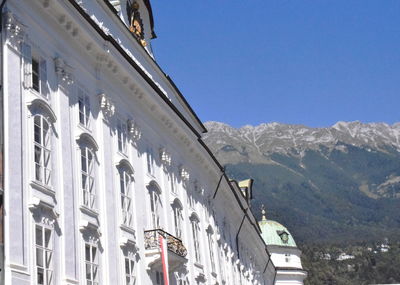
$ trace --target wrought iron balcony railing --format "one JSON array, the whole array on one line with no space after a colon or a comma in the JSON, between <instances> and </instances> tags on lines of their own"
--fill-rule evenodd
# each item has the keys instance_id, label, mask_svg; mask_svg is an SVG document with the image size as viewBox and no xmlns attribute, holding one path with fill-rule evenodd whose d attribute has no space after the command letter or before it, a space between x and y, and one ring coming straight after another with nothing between
<instances>
[{"instance_id":1,"label":"wrought iron balcony railing","mask_svg":"<svg viewBox=\"0 0 400 285\"><path fill-rule=\"evenodd\" d=\"M165 230L158 229L154 229L156 230L149 230L144 232L145 247L146 251L148 249L153 249L158 248L160 247L159 240L160 235L167 239L167 246L168 250L184 258L187 254L187 250L183 244L181 240L164 231Z\"/></svg>"}]
</instances>

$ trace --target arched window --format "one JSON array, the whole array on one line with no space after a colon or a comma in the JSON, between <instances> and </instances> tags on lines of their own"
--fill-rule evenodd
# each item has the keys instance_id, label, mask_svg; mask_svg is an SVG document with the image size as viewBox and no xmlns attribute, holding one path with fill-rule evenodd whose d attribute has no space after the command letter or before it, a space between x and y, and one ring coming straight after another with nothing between
<instances>
[{"instance_id":1,"label":"arched window","mask_svg":"<svg viewBox=\"0 0 400 285\"><path fill-rule=\"evenodd\" d=\"M34 115L34 158L35 180L43 184L50 186L51 182L51 130L50 125L48 121L44 116L40 115Z\"/></svg>"},{"instance_id":2,"label":"arched window","mask_svg":"<svg viewBox=\"0 0 400 285\"><path fill-rule=\"evenodd\" d=\"M216 272L215 258L214 253L214 232L211 226L210 225L207 229L207 234L209 250L210 259L211 267L212 272Z\"/></svg>"},{"instance_id":3,"label":"arched window","mask_svg":"<svg viewBox=\"0 0 400 285\"><path fill-rule=\"evenodd\" d=\"M151 220L151 225L153 229L159 229L160 227L160 215L162 206L161 197L161 191L159 187L156 182L152 181L148 186L150 199Z\"/></svg>"},{"instance_id":4,"label":"arched window","mask_svg":"<svg viewBox=\"0 0 400 285\"><path fill-rule=\"evenodd\" d=\"M96 177L96 159L95 152L99 149L95 141L92 136L86 133L82 133L78 139L78 143L80 147L80 178L82 198L82 205L90 209L96 209L96 187L95 183Z\"/></svg>"},{"instance_id":5,"label":"arched window","mask_svg":"<svg viewBox=\"0 0 400 285\"><path fill-rule=\"evenodd\" d=\"M198 217L194 212L190 217L192 230L193 246L194 250L195 260L197 263L201 263L200 246L200 240L199 236L200 232L199 218Z\"/></svg>"},{"instance_id":6,"label":"arched window","mask_svg":"<svg viewBox=\"0 0 400 285\"><path fill-rule=\"evenodd\" d=\"M133 227L133 203L132 198L133 200L133 168L127 160L122 160L118 166L120 186L121 209L122 215L122 224L129 227Z\"/></svg>"},{"instance_id":7,"label":"arched window","mask_svg":"<svg viewBox=\"0 0 400 285\"><path fill-rule=\"evenodd\" d=\"M95 185L94 162L94 155L92 150L87 146L83 146L80 151L81 161L81 183L83 198L83 205L91 209L95 208L95 195L96 197L95 189Z\"/></svg>"},{"instance_id":8,"label":"arched window","mask_svg":"<svg viewBox=\"0 0 400 285\"><path fill-rule=\"evenodd\" d=\"M174 215L174 219L175 235L177 238L182 239L183 220L183 208L181 202L180 203L179 199L175 199L173 205L172 203L172 207Z\"/></svg>"}]
</instances>

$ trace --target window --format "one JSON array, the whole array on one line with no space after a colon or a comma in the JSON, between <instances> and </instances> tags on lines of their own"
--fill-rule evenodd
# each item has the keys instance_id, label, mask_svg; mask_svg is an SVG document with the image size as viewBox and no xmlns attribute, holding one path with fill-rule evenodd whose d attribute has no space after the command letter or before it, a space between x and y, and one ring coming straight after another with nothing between
<instances>
[{"instance_id":1,"label":"window","mask_svg":"<svg viewBox=\"0 0 400 285\"><path fill-rule=\"evenodd\" d=\"M50 126L47 120L43 116L39 115L34 115L34 148L35 180L42 183L46 185L50 185L51 181L51 151L50 147L51 143L50 137Z\"/></svg>"},{"instance_id":2,"label":"window","mask_svg":"<svg viewBox=\"0 0 400 285\"><path fill-rule=\"evenodd\" d=\"M32 59L32 88L38 92L40 92L40 78L39 63L37 59L33 58Z\"/></svg>"},{"instance_id":3,"label":"window","mask_svg":"<svg viewBox=\"0 0 400 285\"><path fill-rule=\"evenodd\" d=\"M22 52L24 60L24 88L31 88L37 92L41 94L47 98L48 97L47 76L47 66L46 61L39 56L32 56L32 50L31 46L25 43L22 43Z\"/></svg>"},{"instance_id":4,"label":"window","mask_svg":"<svg viewBox=\"0 0 400 285\"><path fill-rule=\"evenodd\" d=\"M150 197L151 217L151 225L153 229L159 229L160 227L160 209L161 205L160 192L156 187L152 187L150 190Z\"/></svg>"},{"instance_id":5,"label":"window","mask_svg":"<svg viewBox=\"0 0 400 285\"><path fill-rule=\"evenodd\" d=\"M82 147L80 152L81 158L81 183L83 198L83 205L93 210L95 206L95 202L94 171L94 156L92 150L86 146Z\"/></svg>"},{"instance_id":6,"label":"window","mask_svg":"<svg viewBox=\"0 0 400 285\"><path fill-rule=\"evenodd\" d=\"M98 269L99 271L98 253L98 249L96 245L85 243L85 267L86 285L98 285L99 283L99 274Z\"/></svg>"},{"instance_id":7,"label":"window","mask_svg":"<svg viewBox=\"0 0 400 285\"><path fill-rule=\"evenodd\" d=\"M133 222L133 218L132 199L131 189L132 179L132 173L128 172L125 168L121 168L119 172L120 180L120 191L121 199L122 219L122 223L127 226L131 227Z\"/></svg>"},{"instance_id":8,"label":"window","mask_svg":"<svg viewBox=\"0 0 400 285\"><path fill-rule=\"evenodd\" d=\"M195 256L195 260L197 263L201 263L200 249L199 240L199 235L200 231L199 222L197 219L192 219L191 223L192 225L192 233L194 250Z\"/></svg>"},{"instance_id":9,"label":"window","mask_svg":"<svg viewBox=\"0 0 400 285\"><path fill-rule=\"evenodd\" d=\"M53 253L52 242L52 229L37 224L35 227L35 239L36 261L36 284L50 285L54 284L53 279L53 269L52 265L53 265L52 257Z\"/></svg>"},{"instance_id":10,"label":"window","mask_svg":"<svg viewBox=\"0 0 400 285\"><path fill-rule=\"evenodd\" d=\"M124 261L125 259L125 275L126 285L134 285L136 281L135 266L135 261L132 256L125 256Z\"/></svg>"},{"instance_id":11,"label":"window","mask_svg":"<svg viewBox=\"0 0 400 285\"><path fill-rule=\"evenodd\" d=\"M90 100L88 95L80 88L78 88L78 97L79 117L79 123L87 128L89 128L90 113Z\"/></svg>"},{"instance_id":12,"label":"window","mask_svg":"<svg viewBox=\"0 0 400 285\"><path fill-rule=\"evenodd\" d=\"M215 260L214 253L214 243L213 236L212 232L208 232L207 237L208 235L208 240L209 252L210 256L211 268L212 272L216 272Z\"/></svg>"},{"instance_id":13,"label":"window","mask_svg":"<svg viewBox=\"0 0 400 285\"><path fill-rule=\"evenodd\" d=\"M188 203L190 207L190 208L194 209L195 207L195 200L193 195L195 194L193 193L188 193L187 200L188 198Z\"/></svg>"},{"instance_id":14,"label":"window","mask_svg":"<svg viewBox=\"0 0 400 285\"><path fill-rule=\"evenodd\" d=\"M180 204L181 203L177 201L173 204L174 220L175 232L175 236L180 239L182 239L182 229L183 219L182 208Z\"/></svg>"},{"instance_id":15,"label":"window","mask_svg":"<svg viewBox=\"0 0 400 285\"><path fill-rule=\"evenodd\" d=\"M169 181L170 185L170 190L171 192L176 194L177 192L175 181L175 177L173 173L170 173L168 176Z\"/></svg>"},{"instance_id":16,"label":"window","mask_svg":"<svg viewBox=\"0 0 400 285\"><path fill-rule=\"evenodd\" d=\"M126 154L127 148L127 124L118 119L117 125L117 129L118 147L118 151L120 151L122 153Z\"/></svg>"},{"instance_id":17,"label":"window","mask_svg":"<svg viewBox=\"0 0 400 285\"><path fill-rule=\"evenodd\" d=\"M290 254L285 254L285 262L289 263L290 261Z\"/></svg>"},{"instance_id":18,"label":"window","mask_svg":"<svg viewBox=\"0 0 400 285\"><path fill-rule=\"evenodd\" d=\"M219 266L221 275L221 279L226 281L225 270L224 271L225 266L224 261L224 251L222 247L222 245L220 246L219 257Z\"/></svg>"},{"instance_id":19,"label":"window","mask_svg":"<svg viewBox=\"0 0 400 285\"><path fill-rule=\"evenodd\" d=\"M156 284L159 285L164 285L164 281L163 274L162 272L157 271L155 272L156 274Z\"/></svg>"},{"instance_id":20,"label":"window","mask_svg":"<svg viewBox=\"0 0 400 285\"><path fill-rule=\"evenodd\" d=\"M147 170L149 174L154 175L154 159L153 150L150 146L149 148L148 146L146 154L147 164Z\"/></svg>"}]
</instances>

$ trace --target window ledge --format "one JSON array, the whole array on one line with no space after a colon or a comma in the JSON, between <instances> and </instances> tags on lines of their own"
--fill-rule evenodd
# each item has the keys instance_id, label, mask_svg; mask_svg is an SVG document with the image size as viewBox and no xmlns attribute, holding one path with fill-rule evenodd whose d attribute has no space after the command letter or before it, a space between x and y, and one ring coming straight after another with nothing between
<instances>
[{"instance_id":1,"label":"window ledge","mask_svg":"<svg viewBox=\"0 0 400 285\"><path fill-rule=\"evenodd\" d=\"M48 102L49 102L49 97L46 96L37 91L31 87L27 88L26 89L30 91L30 93L36 97L41 98L39 99L43 99Z\"/></svg>"},{"instance_id":2,"label":"window ledge","mask_svg":"<svg viewBox=\"0 0 400 285\"><path fill-rule=\"evenodd\" d=\"M136 231L130 226L128 226L124 224L121 224L120 227L120 229L133 235L134 237L136 233Z\"/></svg>"},{"instance_id":3,"label":"window ledge","mask_svg":"<svg viewBox=\"0 0 400 285\"><path fill-rule=\"evenodd\" d=\"M155 175L148 172L147 173L146 175L151 179L154 180L155 179Z\"/></svg>"},{"instance_id":4,"label":"window ledge","mask_svg":"<svg viewBox=\"0 0 400 285\"><path fill-rule=\"evenodd\" d=\"M201 264L197 262L194 263L194 264L197 268L202 269L204 269L204 266Z\"/></svg>"},{"instance_id":5,"label":"window ledge","mask_svg":"<svg viewBox=\"0 0 400 285\"><path fill-rule=\"evenodd\" d=\"M117 154L122 157L126 159L128 159L129 158L127 154L123 152L122 152L119 150L117 150Z\"/></svg>"},{"instance_id":6,"label":"window ledge","mask_svg":"<svg viewBox=\"0 0 400 285\"><path fill-rule=\"evenodd\" d=\"M82 212L92 217L97 218L98 218L99 214L96 210L88 208L87 206L81 205L80 208L81 212Z\"/></svg>"},{"instance_id":7,"label":"window ledge","mask_svg":"<svg viewBox=\"0 0 400 285\"><path fill-rule=\"evenodd\" d=\"M78 127L82 129L82 131L87 132L91 134L92 134L92 130L88 127L79 122L78 123Z\"/></svg>"},{"instance_id":8,"label":"window ledge","mask_svg":"<svg viewBox=\"0 0 400 285\"><path fill-rule=\"evenodd\" d=\"M30 184L32 188L33 188L43 193L54 197L56 193L52 187L48 185L46 185L40 182L33 180Z\"/></svg>"}]
</instances>

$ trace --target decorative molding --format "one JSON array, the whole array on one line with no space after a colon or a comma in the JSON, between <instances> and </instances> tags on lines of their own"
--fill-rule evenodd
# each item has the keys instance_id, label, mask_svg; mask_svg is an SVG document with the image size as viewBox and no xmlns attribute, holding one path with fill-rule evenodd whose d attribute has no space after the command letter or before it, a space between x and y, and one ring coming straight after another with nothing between
<instances>
[{"instance_id":1,"label":"decorative molding","mask_svg":"<svg viewBox=\"0 0 400 285\"><path fill-rule=\"evenodd\" d=\"M138 141L141 137L141 130L138 124L134 121L130 119L130 120L127 121L128 132L130 137L133 142Z\"/></svg>"},{"instance_id":2,"label":"decorative molding","mask_svg":"<svg viewBox=\"0 0 400 285\"><path fill-rule=\"evenodd\" d=\"M99 95L100 109L101 109L106 118L108 118L112 117L115 113L115 107L114 103L110 100L106 94L102 93L100 94Z\"/></svg>"},{"instance_id":3,"label":"decorative molding","mask_svg":"<svg viewBox=\"0 0 400 285\"><path fill-rule=\"evenodd\" d=\"M181 165L179 172L181 179L186 182L189 180L190 176L189 172L182 166Z\"/></svg>"},{"instance_id":4,"label":"decorative molding","mask_svg":"<svg viewBox=\"0 0 400 285\"><path fill-rule=\"evenodd\" d=\"M140 250L138 246L137 245L136 241L132 239L126 237L122 237L120 240L120 246L122 247L131 248L135 250L136 252Z\"/></svg>"},{"instance_id":5,"label":"decorative molding","mask_svg":"<svg viewBox=\"0 0 400 285\"><path fill-rule=\"evenodd\" d=\"M97 152L99 148L99 147L96 141L93 137L92 135L87 132L81 132L76 138L77 143L80 144L85 143L86 141L87 146L93 150L95 152Z\"/></svg>"},{"instance_id":6,"label":"decorative molding","mask_svg":"<svg viewBox=\"0 0 400 285\"><path fill-rule=\"evenodd\" d=\"M68 85L70 85L74 83L73 75L72 74L71 70L72 68L66 64L66 62L61 58L60 57L56 57L54 60L55 66L55 71L59 78Z\"/></svg>"},{"instance_id":7,"label":"decorative molding","mask_svg":"<svg viewBox=\"0 0 400 285\"><path fill-rule=\"evenodd\" d=\"M91 231L95 232L97 236L94 236L96 237L90 235L88 238L88 242L95 244L98 244L99 240L99 238L101 235L98 225L95 224L88 221L81 221L79 228L81 232L87 231Z\"/></svg>"},{"instance_id":8,"label":"decorative molding","mask_svg":"<svg viewBox=\"0 0 400 285\"><path fill-rule=\"evenodd\" d=\"M28 206L28 207L32 212L36 211L40 211L43 209L49 213L51 218L46 217L43 215L41 219L42 223L49 226L53 226L55 222L59 217L59 213L56 212L53 205L40 199L36 197L33 197L30 202Z\"/></svg>"},{"instance_id":9,"label":"decorative molding","mask_svg":"<svg viewBox=\"0 0 400 285\"><path fill-rule=\"evenodd\" d=\"M165 148L160 148L160 159L161 163L165 166L171 166L172 158L171 159L171 154L168 152L167 152Z\"/></svg>"},{"instance_id":10,"label":"decorative molding","mask_svg":"<svg viewBox=\"0 0 400 285\"><path fill-rule=\"evenodd\" d=\"M9 11L8 11L3 14L4 21L4 25L6 29L7 33L7 35L11 41L18 44L22 42L24 38L25 34L24 28L25 26L18 20L14 14Z\"/></svg>"},{"instance_id":11,"label":"decorative molding","mask_svg":"<svg viewBox=\"0 0 400 285\"><path fill-rule=\"evenodd\" d=\"M54 124L57 120L57 118L54 112L51 107L45 100L38 98L35 99L27 103L28 107L31 111L32 112L37 108L41 110L42 111L41 114L42 115L50 122Z\"/></svg>"}]
</instances>

